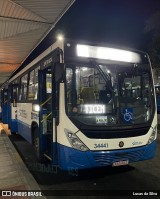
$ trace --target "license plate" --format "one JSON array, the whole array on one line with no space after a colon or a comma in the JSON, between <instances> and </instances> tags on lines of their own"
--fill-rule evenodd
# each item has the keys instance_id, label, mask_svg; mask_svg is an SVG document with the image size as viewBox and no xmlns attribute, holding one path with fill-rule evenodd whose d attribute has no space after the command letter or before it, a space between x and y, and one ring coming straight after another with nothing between
<instances>
[{"instance_id":1,"label":"license plate","mask_svg":"<svg viewBox=\"0 0 160 199\"><path fill-rule=\"evenodd\" d=\"M128 165L129 163L129 161L127 159L126 161L123 161L115 162L111 165L113 166L117 166Z\"/></svg>"}]
</instances>

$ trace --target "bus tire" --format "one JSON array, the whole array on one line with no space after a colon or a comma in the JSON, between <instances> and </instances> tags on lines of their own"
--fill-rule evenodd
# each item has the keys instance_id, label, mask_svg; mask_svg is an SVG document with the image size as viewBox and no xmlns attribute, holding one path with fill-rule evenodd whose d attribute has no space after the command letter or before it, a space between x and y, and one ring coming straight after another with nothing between
<instances>
[{"instance_id":1,"label":"bus tire","mask_svg":"<svg viewBox=\"0 0 160 199\"><path fill-rule=\"evenodd\" d=\"M40 151L39 142L39 129L40 128L36 127L33 132L33 141L34 149L36 153L36 155L38 162L44 162L44 157Z\"/></svg>"}]
</instances>

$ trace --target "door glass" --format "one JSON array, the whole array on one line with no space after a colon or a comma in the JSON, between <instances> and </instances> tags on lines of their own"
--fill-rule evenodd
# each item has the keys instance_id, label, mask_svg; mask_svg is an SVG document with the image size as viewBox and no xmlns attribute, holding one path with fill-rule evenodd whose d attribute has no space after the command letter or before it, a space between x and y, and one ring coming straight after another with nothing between
<instances>
[{"instance_id":1,"label":"door glass","mask_svg":"<svg viewBox=\"0 0 160 199\"><path fill-rule=\"evenodd\" d=\"M46 118L45 121L46 123L47 133L51 133L52 131L52 75L50 71L51 70L48 70L45 75L45 94L43 94L44 96L44 102L42 102L46 104L44 104L44 108L48 111L44 114L44 118Z\"/></svg>"},{"instance_id":2,"label":"door glass","mask_svg":"<svg viewBox=\"0 0 160 199\"><path fill-rule=\"evenodd\" d=\"M46 93L48 94L52 92L52 74L47 73L46 76Z\"/></svg>"}]
</instances>

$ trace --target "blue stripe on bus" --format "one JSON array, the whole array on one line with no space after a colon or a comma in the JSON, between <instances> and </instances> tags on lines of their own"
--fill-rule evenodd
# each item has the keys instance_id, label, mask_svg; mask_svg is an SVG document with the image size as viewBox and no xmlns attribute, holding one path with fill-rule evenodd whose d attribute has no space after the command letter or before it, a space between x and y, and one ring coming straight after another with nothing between
<instances>
[{"instance_id":1,"label":"blue stripe on bus","mask_svg":"<svg viewBox=\"0 0 160 199\"><path fill-rule=\"evenodd\" d=\"M58 144L59 156L59 164L60 168L64 170L68 170L69 168L84 169L94 167L99 167L112 165L115 162L126 160L129 160L129 163L134 162L151 159L155 156L156 146L156 142L155 140L152 144L141 147L139 147L128 149L121 150L107 151L95 152L97 151L88 151L84 152L76 150L72 148L68 147Z\"/></svg>"},{"instance_id":2,"label":"blue stripe on bus","mask_svg":"<svg viewBox=\"0 0 160 199\"><path fill-rule=\"evenodd\" d=\"M17 120L18 122L18 132L23 138L24 136L24 140L25 138L28 142L32 143L31 130L31 126L19 120Z\"/></svg>"},{"instance_id":3,"label":"blue stripe on bus","mask_svg":"<svg viewBox=\"0 0 160 199\"><path fill-rule=\"evenodd\" d=\"M13 133L18 132L17 121L17 119L11 119L11 132Z\"/></svg>"},{"instance_id":4,"label":"blue stripe on bus","mask_svg":"<svg viewBox=\"0 0 160 199\"><path fill-rule=\"evenodd\" d=\"M6 105L7 104L2 104L2 121L4 124L8 124L9 120L8 122L8 119L9 115L8 117L9 111L9 105L8 104Z\"/></svg>"}]
</instances>

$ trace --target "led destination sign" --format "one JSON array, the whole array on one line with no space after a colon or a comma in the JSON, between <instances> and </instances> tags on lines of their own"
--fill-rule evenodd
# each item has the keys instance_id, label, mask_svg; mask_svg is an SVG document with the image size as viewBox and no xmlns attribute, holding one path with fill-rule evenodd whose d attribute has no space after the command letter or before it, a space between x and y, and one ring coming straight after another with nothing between
<instances>
[{"instance_id":1,"label":"led destination sign","mask_svg":"<svg viewBox=\"0 0 160 199\"><path fill-rule=\"evenodd\" d=\"M80 106L80 111L81 113L90 114L101 114L106 113L106 109L105 105L99 104L85 104Z\"/></svg>"},{"instance_id":2,"label":"led destination sign","mask_svg":"<svg viewBox=\"0 0 160 199\"><path fill-rule=\"evenodd\" d=\"M132 63L139 63L140 61L140 55L137 53L130 51L128 51L120 49L110 48L106 47L92 46L77 44L77 56L81 57L102 59L116 61L120 61Z\"/></svg>"}]
</instances>

